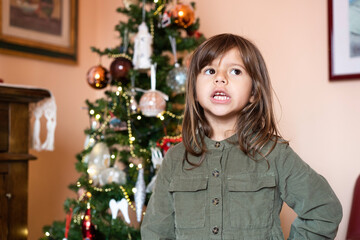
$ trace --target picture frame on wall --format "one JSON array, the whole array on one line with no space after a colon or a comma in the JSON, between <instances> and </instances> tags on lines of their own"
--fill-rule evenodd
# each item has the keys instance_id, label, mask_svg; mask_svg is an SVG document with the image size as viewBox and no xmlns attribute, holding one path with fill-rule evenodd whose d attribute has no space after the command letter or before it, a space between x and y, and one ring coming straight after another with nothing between
<instances>
[{"instance_id":1,"label":"picture frame on wall","mask_svg":"<svg viewBox=\"0 0 360 240\"><path fill-rule=\"evenodd\" d=\"M69 64L77 64L77 14L78 0L0 0L0 54L7 54L43 60Z\"/></svg>"},{"instance_id":2,"label":"picture frame on wall","mask_svg":"<svg viewBox=\"0 0 360 240\"><path fill-rule=\"evenodd\" d=\"M353 79L360 79L360 0L328 0L328 10L329 40L329 71L330 81Z\"/></svg>"}]
</instances>

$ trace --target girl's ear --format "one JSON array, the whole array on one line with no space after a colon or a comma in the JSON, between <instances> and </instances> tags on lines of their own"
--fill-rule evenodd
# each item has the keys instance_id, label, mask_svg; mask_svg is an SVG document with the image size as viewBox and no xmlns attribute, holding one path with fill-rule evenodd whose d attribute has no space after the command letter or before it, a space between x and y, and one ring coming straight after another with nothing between
<instances>
[{"instance_id":1,"label":"girl's ear","mask_svg":"<svg viewBox=\"0 0 360 240\"><path fill-rule=\"evenodd\" d=\"M254 94L254 90L252 90L249 100L250 103L253 103L254 101L254 97L255 99Z\"/></svg>"},{"instance_id":2,"label":"girl's ear","mask_svg":"<svg viewBox=\"0 0 360 240\"><path fill-rule=\"evenodd\" d=\"M254 95L251 95L249 101L251 103L255 102L254 101Z\"/></svg>"}]
</instances>

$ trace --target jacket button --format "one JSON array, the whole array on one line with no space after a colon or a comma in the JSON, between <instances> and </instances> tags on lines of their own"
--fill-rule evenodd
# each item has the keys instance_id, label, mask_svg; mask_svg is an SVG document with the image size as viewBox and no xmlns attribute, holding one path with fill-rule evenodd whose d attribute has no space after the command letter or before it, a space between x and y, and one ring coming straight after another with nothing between
<instances>
[{"instance_id":1,"label":"jacket button","mask_svg":"<svg viewBox=\"0 0 360 240\"><path fill-rule=\"evenodd\" d=\"M213 177L217 177L215 178L219 177L219 171L218 170L214 170L212 173Z\"/></svg>"},{"instance_id":2,"label":"jacket button","mask_svg":"<svg viewBox=\"0 0 360 240\"><path fill-rule=\"evenodd\" d=\"M219 203L219 199L217 198L216 198L212 199L212 201L213 205L217 206Z\"/></svg>"},{"instance_id":3,"label":"jacket button","mask_svg":"<svg viewBox=\"0 0 360 240\"><path fill-rule=\"evenodd\" d=\"M221 144L219 143L221 142L216 142L215 145L216 148L219 148Z\"/></svg>"},{"instance_id":4,"label":"jacket button","mask_svg":"<svg viewBox=\"0 0 360 240\"><path fill-rule=\"evenodd\" d=\"M212 233L216 235L217 233L218 235L219 230L220 229L216 226L212 228Z\"/></svg>"}]
</instances>

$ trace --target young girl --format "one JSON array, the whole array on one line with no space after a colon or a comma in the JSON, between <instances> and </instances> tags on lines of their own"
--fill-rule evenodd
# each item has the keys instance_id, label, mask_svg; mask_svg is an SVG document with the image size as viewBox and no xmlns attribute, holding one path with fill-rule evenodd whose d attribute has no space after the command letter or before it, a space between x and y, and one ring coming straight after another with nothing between
<instances>
[{"instance_id":1,"label":"young girl","mask_svg":"<svg viewBox=\"0 0 360 240\"><path fill-rule=\"evenodd\" d=\"M264 60L256 46L242 37L230 34L221 34L208 39L194 52L190 66L186 88L186 105L182 130L183 142L171 148L167 153L158 174L155 189L150 199L141 229L142 239L146 240L167 239L207 240L211 239L274 240L284 239L279 216L284 200L298 215L292 225L289 239L303 240L334 239L342 216L342 209L339 201L326 180L307 165L299 157L280 136L276 126L273 112L270 80Z\"/></svg>"}]
</instances>

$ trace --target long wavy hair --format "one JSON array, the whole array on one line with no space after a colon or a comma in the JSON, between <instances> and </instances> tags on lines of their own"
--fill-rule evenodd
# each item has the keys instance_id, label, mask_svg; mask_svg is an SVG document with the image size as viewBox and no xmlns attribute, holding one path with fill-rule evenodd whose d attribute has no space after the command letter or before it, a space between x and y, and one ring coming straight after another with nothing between
<instances>
[{"instance_id":1,"label":"long wavy hair","mask_svg":"<svg viewBox=\"0 0 360 240\"><path fill-rule=\"evenodd\" d=\"M182 140L186 149L185 160L191 165L196 167L201 165L204 158L198 163L193 163L188 160L187 154L189 153L195 156L201 156L207 151L204 138L206 136L211 138L213 131L204 114L204 111L197 100L196 83L198 75L204 67L210 64L216 58L223 55L234 48L239 50L245 68L252 80L252 95L253 101L250 102L239 112L236 125L236 131L238 138L238 143L241 150L247 155L254 159L256 154L266 157L275 147L280 138L274 115L272 99L272 89L269 74L264 60L258 48L251 42L243 37L231 34L220 34L210 38L199 46L194 52L191 59L186 84L186 93L184 117L182 127ZM271 147L267 152L263 153L262 149L269 142L273 143Z\"/></svg>"}]
</instances>

